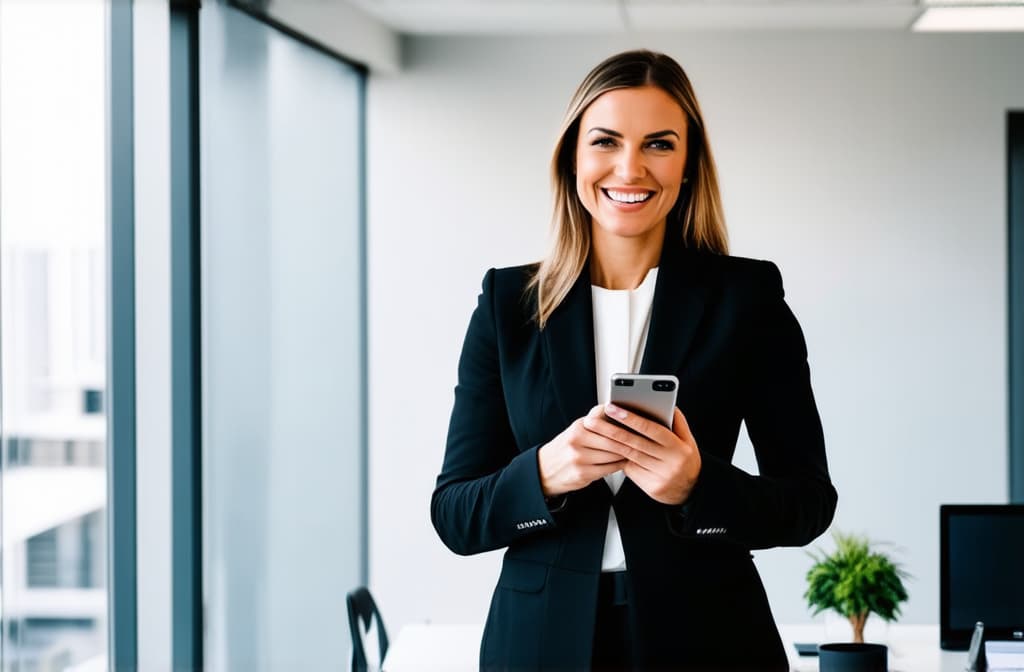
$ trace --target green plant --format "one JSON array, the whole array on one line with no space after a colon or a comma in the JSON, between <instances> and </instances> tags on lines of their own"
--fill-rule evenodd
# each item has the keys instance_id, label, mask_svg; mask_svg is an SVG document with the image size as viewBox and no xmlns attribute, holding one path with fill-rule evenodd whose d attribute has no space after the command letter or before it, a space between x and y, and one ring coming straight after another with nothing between
<instances>
[{"instance_id":1,"label":"green plant","mask_svg":"<svg viewBox=\"0 0 1024 672\"><path fill-rule=\"evenodd\" d=\"M807 574L808 588L804 596L815 615L830 608L849 620L853 628L855 642L863 642L864 627L869 615L874 612L886 621L894 621L899 614L899 604L908 598L902 579L910 576L885 554L873 550L866 537L835 532L833 536L837 547L831 555L821 552L807 554L816 561Z\"/></svg>"}]
</instances>

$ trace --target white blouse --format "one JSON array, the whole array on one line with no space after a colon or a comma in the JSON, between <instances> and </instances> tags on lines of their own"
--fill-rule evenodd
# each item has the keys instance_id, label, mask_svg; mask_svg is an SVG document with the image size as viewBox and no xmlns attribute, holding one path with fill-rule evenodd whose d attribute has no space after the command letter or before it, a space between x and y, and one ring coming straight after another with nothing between
<instances>
[{"instance_id":1,"label":"white blouse","mask_svg":"<svg viewBox=\"0 0 1024 672\"><path fill-rule=\"evenodd\" d=\"M635 290L611 290L592 285L592 297L594 328L596 376L598 403L603 405L609 401L611 375L619 373L637 373L642 359L650 322L651 310L658 268L649 269L645 278ZM625 558L614 508L610 508L602 560L602 572L626 570ZM625 478L622 470L604 477L613 493L617 493Z\"/></svg>"}]
</instances>

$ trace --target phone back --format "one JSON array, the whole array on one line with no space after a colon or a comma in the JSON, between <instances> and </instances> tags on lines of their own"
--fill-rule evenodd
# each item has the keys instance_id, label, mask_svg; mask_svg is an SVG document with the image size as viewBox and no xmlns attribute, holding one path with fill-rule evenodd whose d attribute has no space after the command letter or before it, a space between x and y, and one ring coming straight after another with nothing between
<instances>
[{"instance_id":1,"label":"phone back","mask_svg":"<svg viewBox=\"0 0 1024 672\"><path fill-rule=\"evenodd\" d=\"M613 374L611 380L610 401L625 408L666 426L671 429L678 388L678 379L672 375L628 374Z\"/></svg>"}]
</instances>

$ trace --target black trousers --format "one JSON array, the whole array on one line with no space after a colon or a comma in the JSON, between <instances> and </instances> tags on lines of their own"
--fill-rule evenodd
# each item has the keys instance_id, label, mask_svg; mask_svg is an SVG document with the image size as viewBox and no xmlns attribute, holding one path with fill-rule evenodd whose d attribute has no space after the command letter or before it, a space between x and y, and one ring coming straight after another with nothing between
<instances>
[{"instance_id":1,"label":"black trousers","mask_svg":"<svg viewBox=\"0 0 1024 672\"><path fill-rule=\"evenodd\" d=\"M604 572L600 576L592 660L592 669L596 672L617 672L637 670L632 621L629 612L630 593L626 572Z\"/></svg>"}]
</instances>

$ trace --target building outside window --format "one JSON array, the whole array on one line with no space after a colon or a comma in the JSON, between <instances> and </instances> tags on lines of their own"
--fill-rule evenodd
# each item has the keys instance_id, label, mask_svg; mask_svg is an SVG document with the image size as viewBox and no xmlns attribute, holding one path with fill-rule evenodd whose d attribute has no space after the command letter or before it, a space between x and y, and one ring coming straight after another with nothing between
<instances>
[{"instance_id":1,"label":"building outside window","mask_svg":"<svg viewBox=\"0 0 1024 672\"><path fill-rule=\"evenodd\" d=\"M106 358L106 112L107 104L106 59L108 6L106 0L0 0L0 478L0 521L2 525L2 574L0 578L0 670L6 672L84 671L105 668L107 632L106 555L106 419L104 401Z\"/></svg>"}]
</instances>

